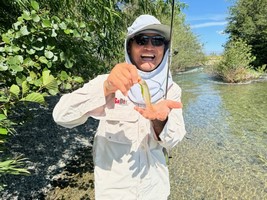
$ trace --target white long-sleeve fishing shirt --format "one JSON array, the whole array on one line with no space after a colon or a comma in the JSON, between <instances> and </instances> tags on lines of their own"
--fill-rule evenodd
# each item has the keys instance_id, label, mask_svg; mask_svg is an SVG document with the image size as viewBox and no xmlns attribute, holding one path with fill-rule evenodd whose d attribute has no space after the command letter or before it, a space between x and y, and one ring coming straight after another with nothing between
<instances>
[{"instance_id":1,"label":"white long-sleeve fishing shirt","mask_svg":"<svg viewBox=\"0 0 267 200\"><path fill-rule=\"evenodd\" d=\"M168 120L159 136L162 141L158 141L154 131L150 120L146 119L136 111L134 109L135 104L131 101L119 91L112 95L105 97L103 88L103 84L108 75L100 75L86 84L81 88L71 93L63 95L55 107L53 112L53 116L56 123L65 127L71 128L83 124L90 116L100 120L99 125L94 140L94 161L95 167L94 171L95 181L95 194L96 200L166 200L170 192L170 187L168 170L162 148L172 148L183 138L186 133L182 113L182 109L172 109L168 117ZM168 99L181 102L181 90L179 86L174 83L168 92Z\"/></svg>"}]
</instances>

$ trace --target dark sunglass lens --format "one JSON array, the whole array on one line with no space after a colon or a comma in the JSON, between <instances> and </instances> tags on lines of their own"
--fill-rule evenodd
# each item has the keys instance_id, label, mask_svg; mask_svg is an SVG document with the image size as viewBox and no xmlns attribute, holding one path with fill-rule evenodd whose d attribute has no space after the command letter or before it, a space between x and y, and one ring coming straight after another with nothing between
<instances>
[{"instance_id":1,"label":"dark sunglass lens","mask_svg":"<svg viewBox=\"0 0 267 200\"><path fill-rule=\"evenodd\" d=\"M164 45L165 41L164 37L158 36L154 36L156 37L152 37L152 45L156 46L160 46Z\"/></svg>"},{"instance_id":2,"label":"dark sunglass lens","mask_svg":"<svg viewBox=\"0 0 267 200\"><path fill-rule=\"evenodd\" d=\"M148 36L142 35L138 35L134 37L133 40L135 40L136 44L137 44L141 46L146 45L148 44L150 39L151 39L151 42L153 46L161 46L165 44L165 38L161 36Z\"/></svg>"},{"instance_id":3,"label":"dark sunglass lens","mask_svg":"<svg viewBox=\"0 0 267 200\"><path fill-rule=\"evenodd\" d=\"M138 36L137 36L134 38L137 44L140 45L147 45L149 40L149 37L145 36L140 36L142 35Z\"/></svg>"}]
</instances>

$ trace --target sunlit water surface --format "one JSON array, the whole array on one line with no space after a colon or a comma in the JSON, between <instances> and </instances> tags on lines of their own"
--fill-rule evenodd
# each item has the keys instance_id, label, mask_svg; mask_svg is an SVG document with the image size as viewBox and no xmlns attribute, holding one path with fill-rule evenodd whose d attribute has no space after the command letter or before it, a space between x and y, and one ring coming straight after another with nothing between
<instances>
[{"instance_id":1,"label":"sunlit water surface","mask_svg":"<svg viewBox=\"0 0 267 200\"><path fill-rule=\"evenodd\" d=\"M174 81L180 85L183 91L182 100L184 105L183 109L187 132L187 134L183 141L176 146L171 152L172 158L169 165L171 184L171 193L170 200L215 200L225 199L230 200L234 199L243 200L251 199L256 200L263 200L267 199L267 92L267 81L259 81L246 84L225 84L215 81L207 74L201 71L190 72L192 73L181 74L174 76Z\"/></svg>"}]
</instances>

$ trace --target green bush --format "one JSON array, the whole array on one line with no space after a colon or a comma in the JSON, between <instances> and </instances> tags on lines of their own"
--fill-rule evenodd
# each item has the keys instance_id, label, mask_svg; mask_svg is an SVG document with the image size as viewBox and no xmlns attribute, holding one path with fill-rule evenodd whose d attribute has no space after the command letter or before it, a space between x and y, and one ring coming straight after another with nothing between
<instances>
[{"instance_id":1,"label":"green bush","mask_svg":"<svg viewBox=\"0 0 267 200\"><path fill-rule=\"evenodd\" d=\"M255 77L256 73L255 72L252 68L251 64L256 58L251 53L251 47L244 42L240 39L233 39L235 40L231 40L226 44L224 54L223 52L222 59L215 66L215 73L226 82L239 82L250 79Z\"/></svg>"},{"instance_id":2,"label":"green bush","mask_svg":"<svg viewBox=\"0 0 267 200\"><path fill-rule=\"evenodd\" d=\"M0 145L4 142L5 136L12 132L13 122L9 120L9 116L12 109L20 102L33 102L41 104L45 104L45 96L50 95L56 95L61 90L67 90L72 89L75 85L83 83L83 78L75 74L74 64L82 60L75 57L72 49L81 44L90 41L91 37L86 30L86 26L84 22L78 22L69 18L64 18L63 20L56 16L50 16L49 11L40 9L39 4L35 1L31 1L31 7L30 11L24 10L22 14L12 26L12 28L1 34L0 47ZM4 173L14 174L28 172L19 167L23 160L19 159L10 159L4 160L1 156L0 163L0 176ZM79 74L83 74L82 69Z\"/></svg>"}]
</instances>

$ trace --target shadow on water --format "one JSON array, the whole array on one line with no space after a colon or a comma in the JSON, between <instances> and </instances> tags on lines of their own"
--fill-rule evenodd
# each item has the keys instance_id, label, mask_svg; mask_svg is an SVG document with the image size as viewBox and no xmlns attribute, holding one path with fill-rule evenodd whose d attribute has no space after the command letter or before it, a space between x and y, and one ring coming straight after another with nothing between
<instances>
[{"instance_id":1,"label":"shadow on water","mask_svg":"<svg viewBox=\"0 0 267 200\"><path fill-rule=\"evenodd\" d=\"M266 149L267 145L267 125L266 121L267 107L267 81L256 81L249 84L222 84L201 71L197 71L190 73L177 75L174 79L182 88L183 92L184 115L187 131L187 136L173 151L173 158L170 165L171 181L171 200L184 199L267 199L267 153Z\"/></svg>"},{"instance_id":2,"label":"shadow on water","mask_svg":"<svg viewBox=\"0 0 267 200\"><path fill-rule=\"evenodd\" d=\"M0 192L0 199L10 200L17 199L39 199L64 199L64 195L59 198L56 192L53 193L53 198L46 195L51 190L69 188L76 188L76 193L77 199L90 199L88 191L92 191L93 187L93 170L92 147L93 138L98 122L90 118L86 124L72 129L67 129L59 126L53 121L52 114L52 110L59 98L57 97L50 97L48 100L48 107L44 107L37 105L31 105L17 109L13 119L18 121L25 120L24 123L15 127L16 133L8 138L5 155L14 155L11 157L21 156L27 159L25 166L31 173L29 176L21 176L7 175L1 178L1 182L8 186L4 190ZM65 199L74 199L70 198L66 194ZM81 177L87 177L82 181L80 181Z\"/></svg>"}]
</instances>

